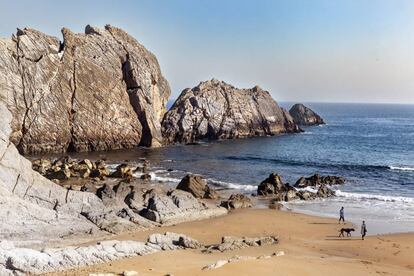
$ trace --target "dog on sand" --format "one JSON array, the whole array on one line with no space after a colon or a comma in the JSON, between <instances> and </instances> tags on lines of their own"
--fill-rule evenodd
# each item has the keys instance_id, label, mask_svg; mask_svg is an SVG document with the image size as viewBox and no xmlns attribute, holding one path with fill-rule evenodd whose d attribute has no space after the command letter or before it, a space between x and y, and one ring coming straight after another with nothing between
<instances>
[{"instance_id":1,"label":"dog on sand","mask_svg":"<svg viewBox=\"0 0 414 276\"><path fill-rule=\"evenodd\" d=\"M340 236L344 237L345 232L347 235L347 237L351 237L351 232L355 231L355 229L353 228L342 228L338 231L340 232L339 237L342 237Z\"/></svg>"}]
</instances>

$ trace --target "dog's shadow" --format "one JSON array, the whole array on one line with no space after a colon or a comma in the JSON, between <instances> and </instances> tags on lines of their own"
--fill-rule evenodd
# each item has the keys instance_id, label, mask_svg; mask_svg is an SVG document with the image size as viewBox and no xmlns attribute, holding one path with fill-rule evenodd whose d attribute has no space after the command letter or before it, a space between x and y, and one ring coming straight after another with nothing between
<instances>
[{"instance_id":1,"label":"dog's shadow","mask_svg":"<svg viewBox=\"0 0 414 276\"><path fill-rule=\"evenodd\" d=\"M307 224L322 225L338 225L340 224L328 222L310 222Z\"/></svg>"},{"instance_id":2,"label":"dog's shadow","mask_svg":"<svg viewBox=\"0 0 414 276\"><path fill-rule=\"evenodd\" d=\"M326 236L325 240L338 241L355 241L360 239L356 237L346 237L330 236Z\"/></svg>"}]
</instances>

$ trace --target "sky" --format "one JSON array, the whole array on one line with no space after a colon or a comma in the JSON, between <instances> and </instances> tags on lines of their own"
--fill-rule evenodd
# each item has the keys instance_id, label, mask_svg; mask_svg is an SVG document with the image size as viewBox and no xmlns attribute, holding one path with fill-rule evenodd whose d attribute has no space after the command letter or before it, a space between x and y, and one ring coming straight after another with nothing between
<instances>
[{"instance_id":1,"label":"sky","mask_svg":"<svg viewBox=\"0 0 414 276\"><path fill-rule=\"evenodd\" d=\"M315 0L257 1L231 0L195 0L77 1L10 1L0 0L0 37L10 37L18 28L31 27L61 38L60 29L65 26L76 32L82 32L87 24L99 27L109 24L122 28L133 36L157 56L163 73L172 87L172 98L176 98L184 88L196 86L200 81L216 78L242 88L248 88L258 85L267 90L279 101L310 102L362 102L385 103L414 103L414 1L408 0Z\"/></svg>"}]
</instances>

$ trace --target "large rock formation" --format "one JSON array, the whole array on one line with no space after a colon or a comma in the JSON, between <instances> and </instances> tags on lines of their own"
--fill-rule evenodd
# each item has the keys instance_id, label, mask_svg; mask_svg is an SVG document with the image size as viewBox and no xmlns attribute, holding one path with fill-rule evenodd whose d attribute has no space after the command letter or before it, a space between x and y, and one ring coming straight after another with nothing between
<instances>
[{"instance_id":1,"label":"large rock formation","mask_svg":"<svg viewBox=\"0 0 414 276\"><path fill-rule=\"evenodd\" d=\"M202 82L197 86L191 89L185 89L165 116L162 125L163 136L166 143L190 143L200 139L222 139L246 137L264 135L273 135L281 133L296 132L300 131L299 127L295 124L288 112L278 106L269 93L257 86L251 89L239 89L224 82L213 79L213 80Z\"/></svg>"},{"instance_id":2,"label":"large rock formation","mask_svg":"<svg viewBox=\"0 0 414 276\"><path fill-rule=\"evenodd\" d=\"M169 85L162 75L156 58L132 37L120 29L107 25L104 30L88 26L85 29L85 34L76 34L65 28L62 29L63 43L53 37L32 29L19 30L12 38L0 40L0 87L12 116L12 131L10 139L18 148L21 153L31 153L100 150L134 147L138 145L153 146L161 145L162 141L160 122L165 112L165 105L170 93Z\"/></svg>"},{"instance_id":3,"label":"large rock formation","mask_svg":"<svg viewBox=\"0 0 414 276\"><path fill-rule=\"evenodd\" d=\"M289 111L289 112L293 119L295 123L301 126L305 126L316 125L325 124L324 120L317 114L314 111L307 107L302 104L294 104Z\"/></svg>"}]
</instances>

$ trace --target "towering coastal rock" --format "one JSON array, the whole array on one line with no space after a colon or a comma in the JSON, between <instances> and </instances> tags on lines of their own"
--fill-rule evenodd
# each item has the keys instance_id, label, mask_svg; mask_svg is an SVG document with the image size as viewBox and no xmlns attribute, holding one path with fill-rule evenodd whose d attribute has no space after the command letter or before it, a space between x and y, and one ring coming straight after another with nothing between
<instances>
[{"instance_id":1,"label":"towering coastal rock","mask_svg":"<svg viewBox=\"0 0 414 276\"><path fill-rule=\"evenodd\" d=\"M139 145L150 146L158 146L162 144L161 127L160 123L166 110L165 106L170 94L169 85L162 75L156 57L123 30L108 25L102 30L88 25L85 29L85 34L75 34L66 28L62 29L63 43L53 37L32 29L19 30L11 39L0 40L0 87L12 116L12 131L10 139L23 154L31 153L100 150L127 148Z\"/></svg>"},{"instance_id":2,"label":"towering coastal rock","mask_svg":"<svg viewBox=\"0 0 414 276\"><path fill-rule=\"evenodd\" d=\"M324 124L325 124L324 120L317 114L314 111L307 107L302 104L296 104L292 106L292 107L289 111L290 114L294 120L295 123L301 126L319 125Z\"/></svg>"},{"instance_id":3,"label":"towering coastal rock","mask_svg":"<svg viewBox=\"0 0 414 276\"><path fill-rule=\"evenodd\" d=\"M162 130L165 143L190 143L200 139L226 139L266 135L273 135L281 133L299 132L300 130L287 111L279 107L275 100L273 100L270 94L257 86L250 89L239 89L222 81L213 79L208 81L202 82L197 86L191 89L185 89L165 116L162 125Z\"/></svg>"}]
</instances>

